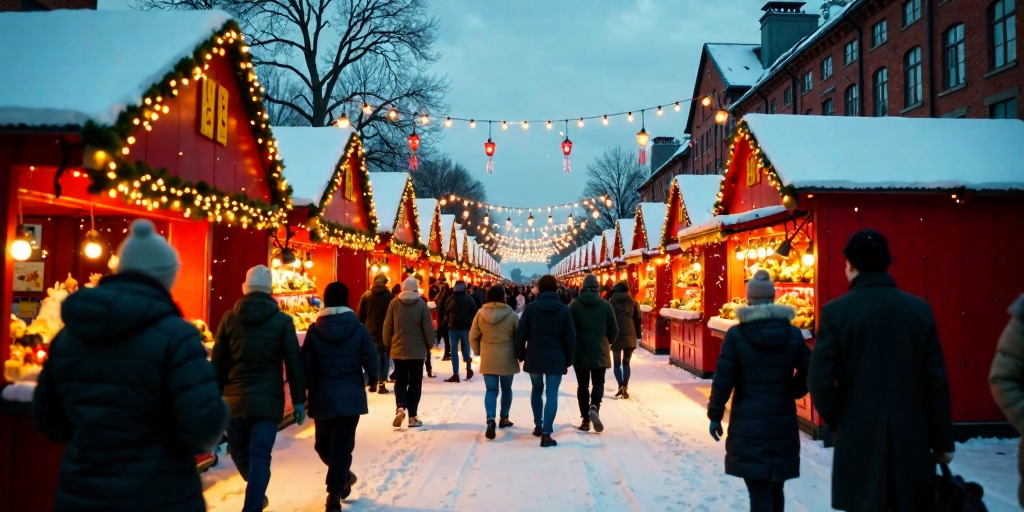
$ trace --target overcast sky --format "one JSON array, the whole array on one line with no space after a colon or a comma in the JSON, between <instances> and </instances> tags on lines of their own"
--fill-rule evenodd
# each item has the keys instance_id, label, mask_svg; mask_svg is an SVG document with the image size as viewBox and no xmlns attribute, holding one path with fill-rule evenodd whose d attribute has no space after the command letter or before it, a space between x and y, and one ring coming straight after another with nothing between
<instances>
[{"instance_id":1,"label":"overcast sky","mask_svg":"<svg viewBox=\"0 0 1024 512\"><path fill-rule=\"evenodd\" d=\"M450 113L454 117L508 119L508 131L495 124L493 138L497 144L494 175L487 175L483 144L487 138L486 123L470 129L467 123L457 123L446 131L440 147L484 182L490 203L518 206L538 206L575 201L586 182L586 164L615 144L637 151L635 134L640 128L639 111L633 124L623 117L612 119L609 127L602 126L599 120L588 121L583 129L569 124L569 136L573 143L571 174L563 174L560 147L562 125L548 132L542 124L532 124L526 132L519 125L520 120L574 118L665 105L665 114L660 118L648 111L646 127L650 135L683 137L687 108L675 113L671 102L690 99L703 42L758 43L762 0L430 0L430 11L441 21L437 49L442 55L434 70L451 78ZM123 8L127 0L100 0L100 8ZM817 13L821 0L809 0L806 10ZM530 265L527 275L542 266Z\"/></svg>"}]
</instances>

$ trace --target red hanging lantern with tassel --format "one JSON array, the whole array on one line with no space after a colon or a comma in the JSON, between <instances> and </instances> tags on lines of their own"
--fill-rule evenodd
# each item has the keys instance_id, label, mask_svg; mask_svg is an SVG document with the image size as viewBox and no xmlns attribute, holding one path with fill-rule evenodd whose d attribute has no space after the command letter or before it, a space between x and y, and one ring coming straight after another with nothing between
<instances>
[{"instance_id":1,"label":"red hanging lantern with tassel","mask_svg":"<svg viewBox=\"0 0 1024 512\"><path fill-rule=\"evenodd\" d=\"M408 164L410 170L414 171L418 169L419 164L417 154L420 144L420 137L416 133L414 128L412 133L407 140L411 153Z\"/></svg>"},{"instance_id":2,"label":"red hanging lantern with tassel","mask_svg":"<svg viewBox=\"0 0 1024 512\"><path fill-rule=\"evenodd\" d=\"M647 159L646 156L646 146L649 141L650 137L645 128L644 117L645 112L641 110L642 118L642 128L636 135L639 146L639 157L638 162L642 165L646 164Z\"/></svg>"},{"instance_id":3,"label":"red hanging lantern with tassel","mask_svg":"<svg viewBox=\"0 0 1024 512\"><path fill-rule=\"evenodd\" d=\"M488 174L493 174L494 168L493 160L493 156L496 150L496 144L492 140L490 134L491 133L490 126L490 121L489 124L489 136L487 141L484 145L485 152L488 157L487 170Z\"/></svg>"},{"instance_id":4,"label":"red hanging lantern with tassel","mask_svg":"<svg viewBox=\"0 0 1024 512\"><path fill-rule=\"evenodd\" d=\"M571 172L570 156L572 149L573 142L567 138L561 143L561 147L564 157L563 168L563 172L567 173Z\"/></svg>"}]
</instances>

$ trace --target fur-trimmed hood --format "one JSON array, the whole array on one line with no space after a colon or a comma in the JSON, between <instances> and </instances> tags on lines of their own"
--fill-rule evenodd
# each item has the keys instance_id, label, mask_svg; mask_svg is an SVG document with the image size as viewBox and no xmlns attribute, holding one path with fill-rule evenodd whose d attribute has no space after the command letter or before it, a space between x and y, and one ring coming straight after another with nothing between
<instances>
[{"instance_id":1,"label":"fur-trimmed hood","mask_svg":"<svg viewBox=\"0 0 1024 512\"><path fill-rule=\"evenodd\" d=\"M777 304L767 304L769 305L748 306L737 308L735 313L741 324L733 329L739 329L745 339L755 346L768 349L783 349L795 335L796 328L791 325L791 321L795 318L795 309L791 307Z\"/></svg>"},{"instance_id":2,"label":"fur-trimmed hood","mask_svg":"<svg viewBox=\"0 0 1024 512\"><path fill-rule=\"evenodd\" d=\"M769 320L773 319L782 320L789 322L795 318L796 312L793 307L777 304L768 304L770 305L748 306L737 307L735 311L738 320L742 323L749 323L761 320Z\"/></svg>"}]
</instances>

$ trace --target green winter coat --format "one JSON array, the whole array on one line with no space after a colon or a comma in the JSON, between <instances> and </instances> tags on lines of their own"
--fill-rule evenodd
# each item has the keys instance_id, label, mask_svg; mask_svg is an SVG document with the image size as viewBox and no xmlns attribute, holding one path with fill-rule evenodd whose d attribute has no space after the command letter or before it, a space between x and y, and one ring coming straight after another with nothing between
<instances>
[{"instance_id":1,"label":"green winter coat","mask_svg":"<svg viewBox=\"0 0 1024 512\"><path fill-rule=\"evenodd\" d=\"M297 337L292 318L280 310L276 301L268 294L255 292L246 295L235 304L234 308L226 313L219 325L212 354L212 362L219 384L230 407L232 418L262 418L280 420L284 414L284 372L287 376L292 402L296 404L304 404L306 395L305 382Z\"/></svg>"},{"instance_id":2,"label":"green winter coat","mask_svg":"<svg viewBox=\"0 0 1024 512\"><path fill-rule=\"evenodd\" d=\"M1000 338L992 365L989 378L992 393L996 402L1008 419L1018 432L1024 433L1024 296L1020 296L1010 309L1011 317ZM1019 473L1024 474L1024 452L1019 451L1018 460ZM1024 483L1018 489L1018 497L1020 504L1024 508ZM1024 448L1023 440L1020 448Z\"/></svg>"},{"instance_id":3,"label":"green winter coat","mask_svg":"<svg viewBox=\"0 0 1024 512\"><path fill-rule=\"evenodd\" d=\"M515 348L515 340L519 319L512 308L506 304L499 302L491 302L484 305L474 317L470 331L470 342L473 352L480 357L480 367L479 372L484 375L508 376L520 373L520 367L516 357Z\"/></svg>"},{"instance_id":4,"label":"green winter coat","mask_svg":"<svg viewBox=\"0 0 1024 512\"><path fill-rule=\"evenodd\" d=\"M403 360L426 360L429 356L429 351L434 343L434 333L428 305L422 297L416 292L401 292L389 305L383 327L383 337L384 345L392 359Z\"/></svg>"},{"instance_id":5,"label":"green winter coat","mask_svg":"<svg viewBox=\"0 0 1024 512\"><path fill-rule=\"evenodd\" d=\"M616 339L618 332L616 317L611 305L606 301L602 300L596 289L587 288L583 290L577 299L573 300L569 307L571 312L576 333L577 343L573 366L579 368L611 368L610 341Z\"/></svg>"}]
</instances>

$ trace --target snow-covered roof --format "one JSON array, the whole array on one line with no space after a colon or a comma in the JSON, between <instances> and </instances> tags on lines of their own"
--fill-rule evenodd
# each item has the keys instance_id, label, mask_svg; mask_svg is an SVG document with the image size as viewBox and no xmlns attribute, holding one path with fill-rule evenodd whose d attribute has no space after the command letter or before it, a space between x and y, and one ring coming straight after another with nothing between
<instances>
[{"instance_id":1,"label":"snow-covered roof","mask_svg":"<svg viewBox=\"0 0 1024 512\"><path fill-rule=\"evenodd\" d=\"M781 206L771 206L756 209L741 213L716 216L701 224L694 224L688 227L682 229L676 234L679 239L689 238L706 233L717 231L721 229L755 220L769 217L780 214L786 211L785 207Z\"/></svg>"},{"instance_id":2,"label":"snow-covered roof","mask_svg":"<svg viewBox=\"0 0 1024 512\"><path fill-rule=\"evenodd\" d=\"M456 243L457 259L461 261L464 251L464 247L467 240L466 237L466 231L461 229L456 229Z\"/></svg>"},{"instance_id":3,"label":"snow-covered roof","mask_svg":"<svg viewBox=\"0 0 1024 512\"><path fill-rule=\"evenodd\" d=\"M455 214L442 214L440 222L441 223L442 243L442 253L447 254L450 247L452 234L452 228L455 222Z\"/></svg>"},{"instance_id":4,"label":"snow-covered roof","mask_svg":"<svg viewBox=\"0 0 1024 512\"><path fill-rule=\"evenodd\" d=\"M285 167L283 176L293 188L292 202L294 206L319 206L324 193L336 173L339 162L343 156L350 138L355 132L352 128L344 129L329 127L274 127L274 136Z\"/></svg>"},{"instance_id":5,"label":"snow-covered roof","mask_svg":"<svg viewBox=\"0 0 1024 512\"><path fill-rule=\"evenodd\" d=\"M642 214L647 241L648 250L660 248L661 242L661 235L667 215L668 206L664 203L646 202L638 206Z\"/></svg>"},{"instance_id":6,"label":"snow-covered roof","mask_svg":"<svg viewBox=\"0 0 1024 512\"><path fill-rule=\"evenodd\" d=\"M420 238L423 245L429 247L430 239L433 223L434 213L438 206L438 201L435 199L416 199L416 203L417 209Z\"/></svg>"},{"instance_id":7,"label":"snow-covered roof","mask_svg":"<svg viewBox=\"0 0 1024 512\"><path fill-rule=\"evenodd\" d=\"M691 225L704 223L714 216L713 212L722 179L722 175L678 175L674 179L679 188L681 201L689 219Z\"/></svg>"},{"instance_id":8,"label":"snow-covered roof","mask_svg":"<svg viewBox=\"0 0 1024 512\"><path fill-rule=\"evenodd\" d=\"M759 55L754 51L760 49L760 44L708 43L706 47L713 62L721 74L726 86L741 87L750 86L757 82L764 70Z\"/></svg>"},{"instance_id":9,"label":"snow-covered roof","mask_svg":"<svg viewBox=\"0 0 1024 512\"><path fill-rule=\"evenodd\" d=\"M604 230L603 235L605 247L605 254L601 255L602 261L608 261L612 260L614 252L615 233L615 229L607 229L609 230Z\"/></svg>"},{"instance_id":10,"label":"snow-covered roof","mask_svg":"<svg viewBox=\"0 0 1024 512\"><path fill-rule=\"evenodd\" d=\"M808 116L749 114L743 118L764 154L779 174L783 185L791 185L798 189L954 189L962 187L975 190L1024 190L1024 121L1016 120L872 117Z\"/></svg>"},{"instance_id":11,"label":"snow-covered roof","mask_svg":"<svg viewBox=\"0 0 1024 512\"><path fill-rule=\"evenodd\" d=\"M623 255L632 249L632 242L634 231L634 227L635 219L619 219L615 222L617 223L617 228L621 237Z\"/></svg>"},{"instance_id":12,"label":"snow-covered roof","mask_svg":"<svg viewBox=\"0 0 1024 512\"><path fill-rule=\"evenodd\" d=\"M375 214L378 221L378 231L382 233L389 233L393 231L399 208L401 204L407 183L410 178L410 174L399 172L377 172L369 174L375 208Z\"/></svg>"},{"instance_id":13,"label":"snow-covered roof","mask_svg":"<svg viewBox=\"0 0 1024 512\"><path fill-rule=\"evenodd\" d=\"M72 125L79 126L90 120L111 126L126 106L139 103L144 93L167 74L182 59L188 57L230 19L230 15L222 11L151 11L117 10L99 11L83 10L0 13L0 68L5 70L0 76L0 125L57 126Z\"/></svg>"}]
</instances>

